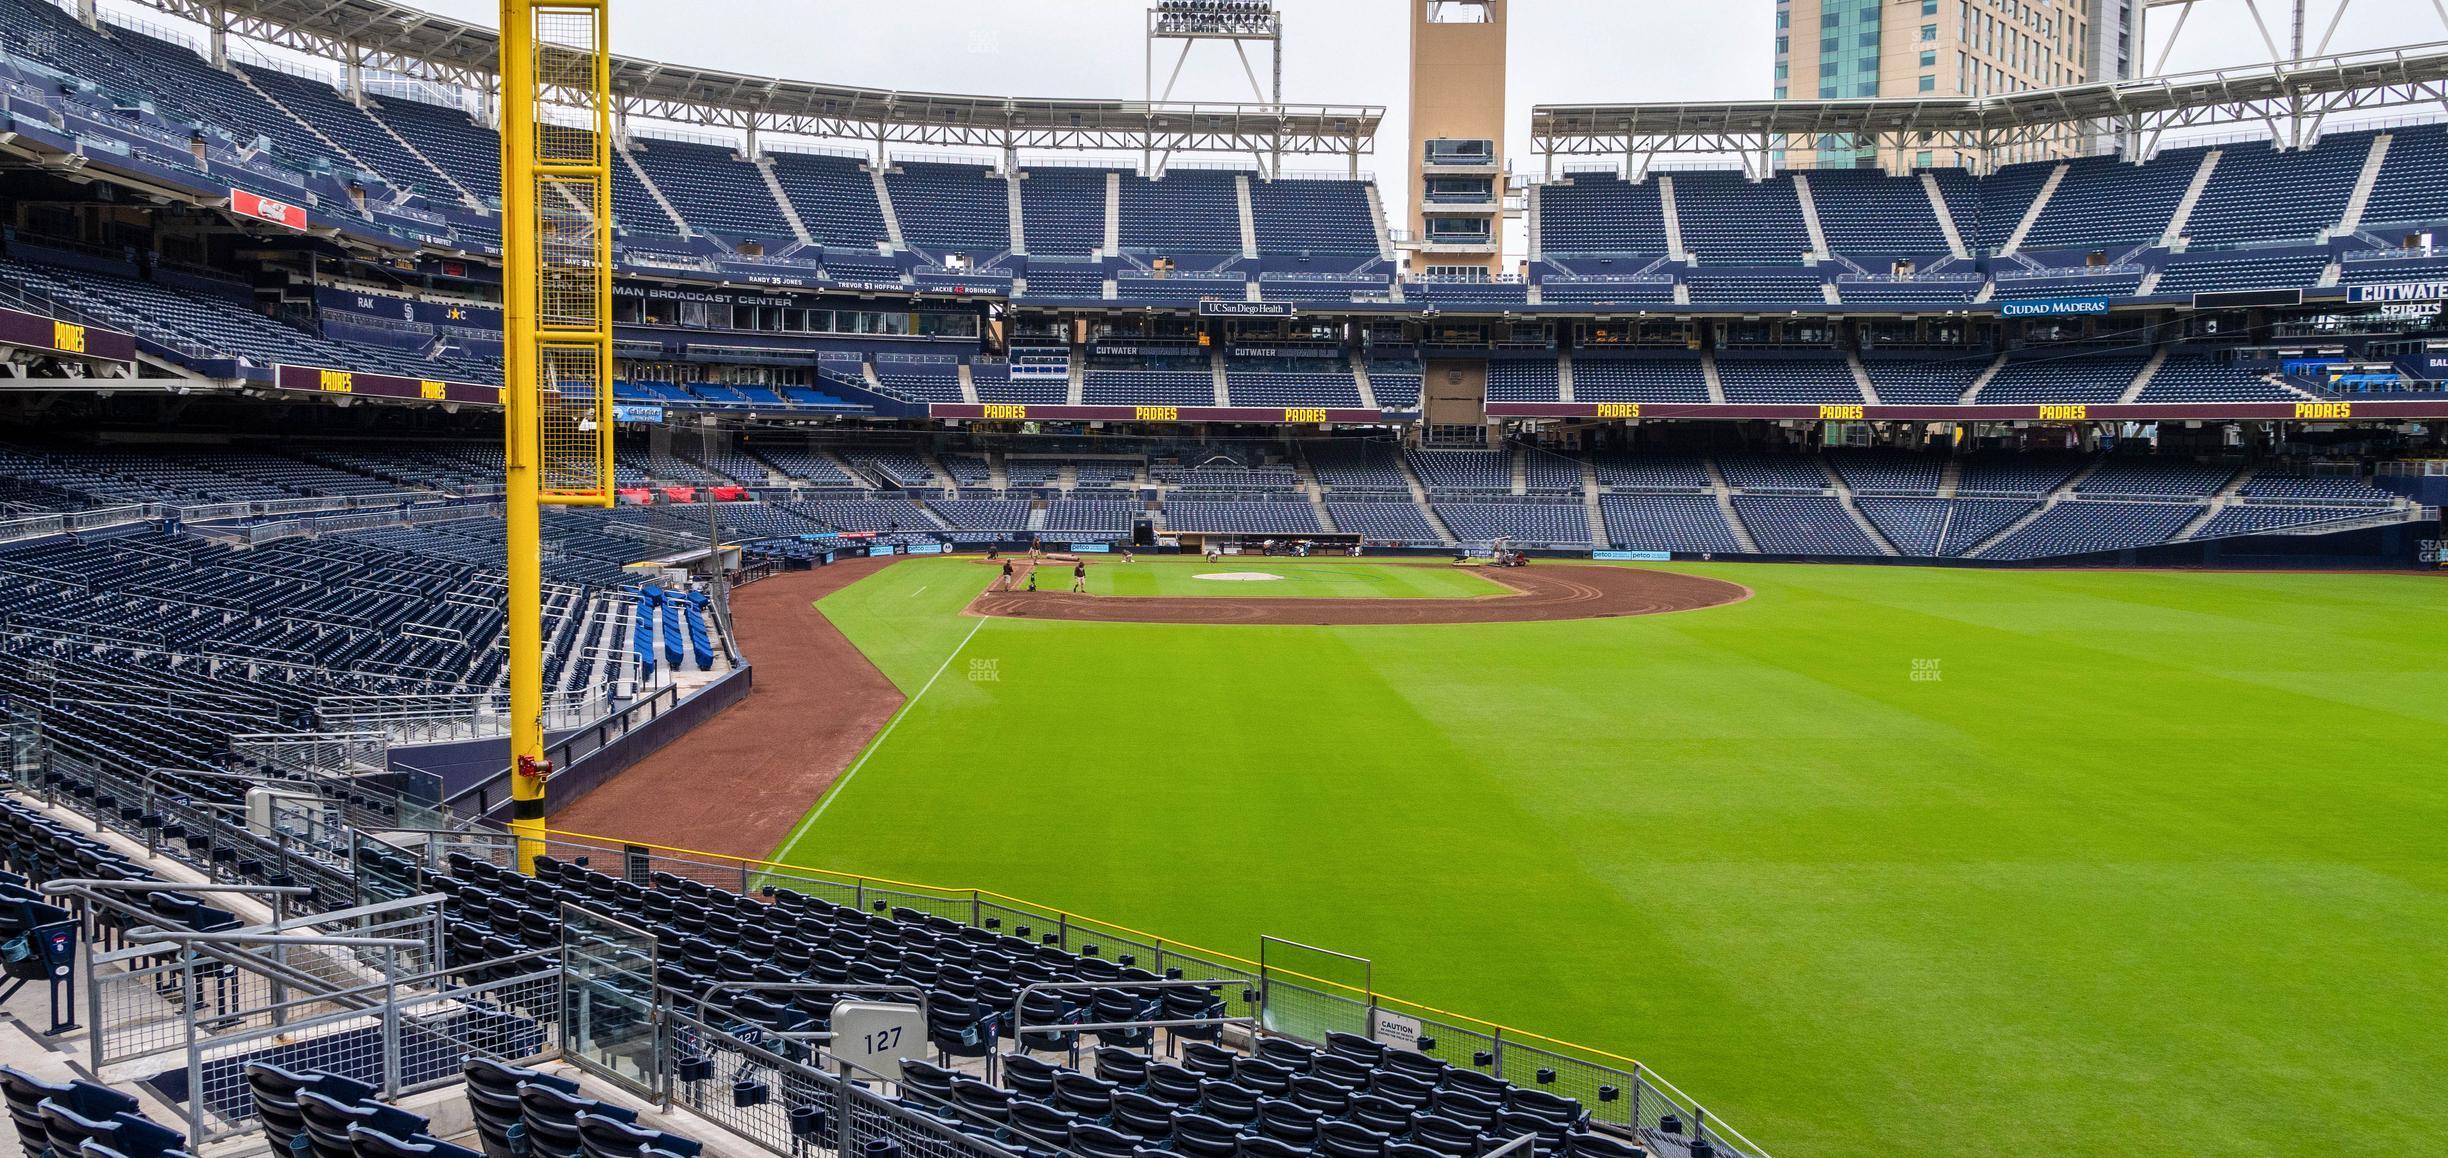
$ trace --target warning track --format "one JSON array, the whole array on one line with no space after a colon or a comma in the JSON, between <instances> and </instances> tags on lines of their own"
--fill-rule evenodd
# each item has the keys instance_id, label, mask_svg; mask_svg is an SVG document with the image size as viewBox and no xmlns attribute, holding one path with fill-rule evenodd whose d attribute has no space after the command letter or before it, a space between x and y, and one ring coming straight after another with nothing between
<instances>
[{"instance_id":1,"label":"warning track","mask_svg":"<svg viewBox=\"0 0 2448 1158\"><path fill-rule=\"evenodd\" d=\"M1477 573L1512 590L1508 593L1464 599L1153 597L1088 596L1054 592L983 592L968 608L970 615L1100 622L1308 625L1458 624L1581 620L1671 613L1725 605L1748 599L1751 590L1738 584L1704 577L1626 567L1543 563L1520 569L1481 568ZM1389 566L1448 566L1444 564L1381 564Z\"/></svg>"},{"instance_id":2,"label":"warning track","mask_svg":"<svg viewBox=\"0 0 2448 1158\"><path fill-rule=\"evenodd\" d=\"M735 632L756 666L753 692L572 804L553 810L551 826L571 832L617 834L625 839L750 858L768 857L903 702L897 688L814 607L817 600L891 564L891 559L859 559L809 571L785 573L738 590L731 599Z\"/></svg>"}]
</instances>

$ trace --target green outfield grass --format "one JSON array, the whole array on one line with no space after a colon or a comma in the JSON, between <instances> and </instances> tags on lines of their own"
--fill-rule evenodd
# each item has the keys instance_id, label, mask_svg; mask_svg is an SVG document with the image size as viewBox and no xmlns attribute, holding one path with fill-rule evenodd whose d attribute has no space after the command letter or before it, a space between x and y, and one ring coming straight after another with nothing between
<instances>
[{"instance_id":1,"label":"green outfield grass","mask_svg":"<svg viewBox=\"0 0 2448 1158\"><path fill-rule=\"evenodd\" d=\"M2419 576L1996 572L1870 567L1689 566L1754 587L1751 601L1687 615L1548 624L1357 628L1118 625L960 616L990 571L963 561L902 563L829 598L821 606L915 700L781 856L797 863L1002 891L1238 953L1266 932L1373 957L1380 990L1638 1056L1783 1158L2249 1154L2312 1145L2375 1154L2440 1153L2448 1125L2448 677L2448 582Z\"/></svg>"},{"instance_id":2,"label":"green outfield grass","mask_svg":"<svg viewBox=\"0 0 2448 1158\"><path fill-rule=\"evenodd\" d=\"M1213 564L1194 559L1146 557L1124 564L1119 557L1090 556L1087 591L1093 595L1126 596L1368 598L1463 598L1503 594L1509 590L1477 573L1478 569L1438 563L1423 564L1317 559L1229 557ZM1071 580L1071 566L1053 563L1039 573L1040 589L1068 591ZM1196 578L1216 574L1267 574L1279 577L1270 581L1223 581Z\"/></svg>"}]
</instances>

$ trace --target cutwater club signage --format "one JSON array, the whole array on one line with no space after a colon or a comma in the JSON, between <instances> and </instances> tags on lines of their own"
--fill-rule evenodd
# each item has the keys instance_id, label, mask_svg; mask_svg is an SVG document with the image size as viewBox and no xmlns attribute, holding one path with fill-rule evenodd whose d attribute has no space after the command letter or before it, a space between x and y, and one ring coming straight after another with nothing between
<instances>
[{"instance_id":1,"label":"cutwater club signage","mask_svg":"<svg viewBox=\"0 0 2448 1158\"><path fill-rule=\"evenodd\" d=\"M2437 302L2448 298L2448 281L2398 282L2353 286L2349 288L2349 303L2362 303Z\"/></svg>"},{"instance_id":2,"label":"cutwater club signage","mask_svg":"<svg viewBox=\"0 0 2448 1158\"><path fill-rule=\"evenodd\" d=\"M2000 312L2003 317L2035 317L2103 315L2109 312L2111 299L2104 297L2043 299L2001 302Z\"/></svg>"}]
</instances>

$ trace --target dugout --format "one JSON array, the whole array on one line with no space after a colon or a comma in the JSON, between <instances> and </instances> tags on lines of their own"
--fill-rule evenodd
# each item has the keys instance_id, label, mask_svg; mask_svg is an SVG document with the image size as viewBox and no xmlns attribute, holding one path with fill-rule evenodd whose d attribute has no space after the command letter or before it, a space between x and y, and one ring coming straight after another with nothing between
<instances>
[{"instance_id":1,"label":"dugout","mask_svg":"<svg viewBox=\"0 0 2448 1158\"><path fill-rule=\"evenodd\" d=\"M1167 538L1179 541L1181 553L1204 554L1211 546L1230 556L1264 556L1269 554L1268 543L1273 542L1273 557L1299 557L1295 545L1307 543L1309 557L1348 557L1354 547L1364 545L1360 535L1319 533L1291 536L1219 532L1183 532L1168 532Z\"/></svg>"}]
</instances>

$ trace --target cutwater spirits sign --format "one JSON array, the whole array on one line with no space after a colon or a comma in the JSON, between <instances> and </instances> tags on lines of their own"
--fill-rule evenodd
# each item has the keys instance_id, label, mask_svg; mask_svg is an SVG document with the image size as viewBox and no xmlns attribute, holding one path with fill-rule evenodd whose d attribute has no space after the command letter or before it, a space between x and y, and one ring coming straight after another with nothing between
<instances>
[{"instance_id":1,"label":"cutwater spirits sign","mask_svg":"<svg viewBox=\"0 0 2448 1158\"><path fill-rule=\"evenodd\" d=\"M2354 286L2349 288L2349 303L2437 302L2448 298L2448 281L2434 280L2430 281L2396 282Z\"/></svg>"}]
</instances>

